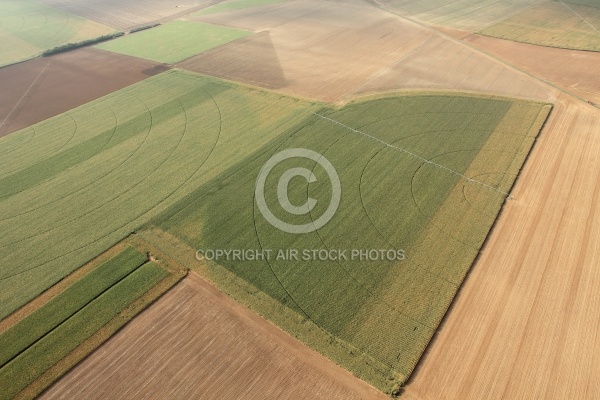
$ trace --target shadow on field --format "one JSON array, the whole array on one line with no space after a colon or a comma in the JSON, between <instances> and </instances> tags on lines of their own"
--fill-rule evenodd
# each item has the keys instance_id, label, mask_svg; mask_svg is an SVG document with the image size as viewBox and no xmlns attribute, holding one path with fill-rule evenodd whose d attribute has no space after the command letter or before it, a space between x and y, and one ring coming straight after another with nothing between
<instances>
[{"instance_id":1,"label":"shadow on field","mask_svg":"<svg viewBox=\"0 0 600 400\"><path fill-rule=\"evenodd\" d=\"M288 83L283 70L269 31L263 31L250 37L238 40L211 50L177 64L177 66L193 71L222 78L264 87L270 89L280 89L286 87Z\"/></svg>"}]
</instances>

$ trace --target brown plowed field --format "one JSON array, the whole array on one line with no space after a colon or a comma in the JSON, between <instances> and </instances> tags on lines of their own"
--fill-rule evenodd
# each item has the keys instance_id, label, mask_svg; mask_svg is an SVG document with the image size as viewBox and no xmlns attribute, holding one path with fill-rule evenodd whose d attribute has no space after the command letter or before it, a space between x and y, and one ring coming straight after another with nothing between
<instances>
[{"instance_id":1,"label":"brown plowed field","mask_svg":"<svg viewBox=\"0 0 600 400\"><path fill-rule=\"evenodd\" d=\"M387 399L384 395L242 306L207 283L193 272L186 278L124 328L104 345L72 370L40 397L44 399L73 398L98 399L239 399Z\"/></svg>"},{"instance_id":2,"label":"brown plowed field","mask_svg":"<svg viewBox=\"0 0 600 400\"><path fill-rule=\"evenodd\" d=\"M600 111L564 95L557 102L556 107L513 192L515 199L508 202L481 256L466 281L445 321L409 383L406 392L406 399L595 399L600 391L600 295L600 208Z\"/></svg>"},{"instance_id":3,"label":"brown plowed field","mask_svg":"<svg viewBox=\"0 0 600 400\"><path fill-rule=\"evenodd\" d=\"M215 49L183 62L180 66L193 71L270 88L276 88L297 96L334 101L359 86L382 69L386 69L431 37L433 33L411 22L406 21L367 4L331 2L310 0L278 4L272 6L246 9L225 13L194 17L195 20L242 28L262 33Z\"/></svg>"},{"instance_id":4,"label":"brown plowed field","mask_svg":"<svg viewBox=\"0 0 600 400\"><path fill-rule=\"evenodd\" d=\"M600 52L593 52L561 49L514 42L506 40L477 35L472 35L465 39L474 46L509 62L536 75L545 80L550 81L582 97L600 104Z\"/></svg>"},{"instance_id":5,"label":"brown plowed field","mask_svg":"<svg viewBox=\"0 0 600 400\"><path fill-rule=\"evenodd\" d=\"M0 80L2 87L0 91L0 125L0 136L16 131L76 107L146 78L150 75L158 73L160 69L155 63L135 58L102 51L91 48L86 48L46 58L39 58L0 69Z\"/></svg>"},{"instance_id":6,"label":"brown plowed field","mask_svg":"<svg viewBox=\"0 0 600 400\"><path fill-rule=\"evenodd\" d=\"M224 0L99 0L95 1L85 0L41 0L45 3L64 10L121 30L127 30L133 27L140 26L147 24L161 22L199 10L221 2Z\"/></svg>"}]
</instances>

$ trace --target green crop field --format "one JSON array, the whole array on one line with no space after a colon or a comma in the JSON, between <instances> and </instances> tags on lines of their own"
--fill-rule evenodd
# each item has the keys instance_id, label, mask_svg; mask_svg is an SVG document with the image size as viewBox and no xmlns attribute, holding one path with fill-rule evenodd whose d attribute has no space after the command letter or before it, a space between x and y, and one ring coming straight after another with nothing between
<instances>
[{"instance_id":1,"label":"green crop field","mask_svg":"<svg viewBox=\"0 0 600 400\"><path fill-rule=\"evenodd\" d=\"M240 300L247 294L237 292L231 276L213 273L223 267L249 284L244 290L250 293L266 293L272 301L257 302L251 306L267 317L282 313L281 306L293 311L300 319L285 327L303 340L311 341L300 332L308 324L345 348L351 356L336 356L313 342L313 346L380 388L388 391L390 383L403 382L410 375L476 256L549 111L549 106L529 102L469 96L431 94L381 98L356 102L341 109L322 108L250 156L232 163L224 172L196 190L153 221L159 229L184 242L188 257L193 249L214 250L219 249L272 250L270 260L227 260L195 262L213 279ZM267 222L256 205L255 190L257 176L271 155L288 148L308 148L325 156L336 168L343 189L339 209L331 221L315 232L300 235L284 233ZM309 224L325 212L333 192L324 169L310 160L292 159L275 167L266 182L268 206L279 218L295 224ZM318 200L310 214L290 216L277 203L277 180L286 169L299 166L312 170L317 180L309 185L300 177L289 182L290 203L297 205L305 203L309 197ZM395 252L404 251L406 259L351 259L352 250L374 249ZM346 249L346 259L306 261L302 259L305 250L336 251ZM277 259L278 250L297 249L300 259Z\"/></svg>"},{"instance_id":2,"label":"green crop field","mask_svg":"<svg viewBox=\"0 0 600 400\"><path fill-rule=\"evenodd\" d=\"M167 271L152 262L146 263L146 256L130 248L101 265L24 319L0 335L1 350L0 385L3 389L0 399L9 399L27 386L111 320L122 310L168 275Z\"/></svg>"},{"instance_id":3,"label":"green crop field","mask_svg":"<svg viewBox=\"0 0 600 400\"><path fill-rule=\"evenodd\" d=\"M199 15L210 14L229 11L240 9L260 6L284 2L285 0L232 0L223 2L209 7L191 15Z\"/></svg>"},{"instance_id":4,"label":"green crop field","mask_svg":"<svg viewBox=\"0 0 600 400\"><path fill-rule=\"evenodd\" d=\"M196 22L174 21L158 27L134 33L109 42L98 45L97 48L165 63L175 63L227 43L250 35L251 33L246 31Z\"/></svg>"},{"instance_id":5,"label":"green crop field","mask_svg":"<svg viewBox=\"0 0 600 400\"><path fill-rule=\"evenodd\" d=\"M586 2L581 1L575 4L557 1L550 1L526 10L478 32L485 35L522 42L546 46L583 50L600 51L600 8L581 5Z\"/></svg>"},{"instance_id":6,"label":"green crop field","mask_svg":"<svg viewBox=\"0 0 600 400\"><path fill-rule=\"evenodd\" d=\"M66 113L0 139L0 247L4 255L0 261L0 318L4 317L86 262L121 240L161 211L197 187L198 183L215 176L234 160L245 157L257 146L265 144L289 124L295 124L311 105L299 101L177 71L172 71L151 78Z\"/></svg>"},{"instance_id":7,"label":"green crop field","mask_svg":"<svg viewBox=\"0 0 600 400\"><path fill-rule=\"evenodd\" d=\"M222 288L382 390L406 380L429 341L480 248L549 111L549 106L525 101L480 96L428 93L365 98L338 109L173 69L24 130L0 139L0 230L0 247L6 252L0 263L0 316L6 316L92 258L135 231L147 239L156 229L169 239L153 244L169 255L169 240L180 243L186 254L170 255L205 274ZM288 148L308 148L325 156L337 170L342 188L340 207L332 220L315 232L299 235L285 233L268 224L255 203L255 184L262 167L273 154ZM278 217L292 223L309 223L324 212L332 193L326 172L312 161L294 158L274 167L265 184L267 204ZM195 249L252 249L343 250L382 250L397 255L392 259L347 259L307 261L290 259L209 262L194 260ZM312 197L318 201L310 214L288 216L277 202L277 176L291 166L311 169L317 180L309 185L297 176L289 181L290 202L297 206ZM0 379L13 379L36 356L42 368L50 363L40 355L67 351L48 334L7 365L14 365ZM284 323L279 317L293 315Z\"/></svg>"},{"instance_id":8,"label":"green crop field","mask_svg":"<svg viewBox=\"0 0 600 400\"><path fill-rule=\"evenodd\" d=\"M7 65L34 57L49 49L69 43L74 43L98 37L114 32L114 29L49 6L34 0L2 0L0 4L0 66Z\"/></svg>"}]
</instances>

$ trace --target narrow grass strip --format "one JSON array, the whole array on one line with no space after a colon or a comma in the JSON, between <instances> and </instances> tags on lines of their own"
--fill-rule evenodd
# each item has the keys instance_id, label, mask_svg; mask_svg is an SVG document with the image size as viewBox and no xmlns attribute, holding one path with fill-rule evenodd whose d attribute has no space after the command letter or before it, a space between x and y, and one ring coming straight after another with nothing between
<instances>
[{"instance_id":1,"label":"narrow grass strip","mask_svg":"<svg viewBox=\"0 0 600 400\"><path fill-rule=\"evenodd\" d=\"M141 265L146 261L145 255L132 248L127 248L116 256L98 267L21 321L4 332L0 336L0 366L3 366L20 353L70 317L105 291Z\"/></svg>"},{"instance_id":2,"label":"narrow grass strip","mask_svg":"<svg viewBox=\"0 0 600 400\"><path fill-rule=\"evenodd\" d=\"M156 264L151 262L143 265L105 292L7 364L0 371L0 387L4 388L0 395L0 399L10 399L52 366L59 361L106 324L122 310L167 276L168 272Z\"/></svg>"}]
</instances>

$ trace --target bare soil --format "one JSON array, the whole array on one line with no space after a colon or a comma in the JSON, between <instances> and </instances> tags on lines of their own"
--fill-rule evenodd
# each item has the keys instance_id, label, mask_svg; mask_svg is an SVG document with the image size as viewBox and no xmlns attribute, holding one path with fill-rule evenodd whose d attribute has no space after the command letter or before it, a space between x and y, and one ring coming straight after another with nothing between
<instances>
[{"instance_id":1,"label":"bare soil","mask_svg":"<svg viewBox=\"0 0 600 400\"><path fill-rule=\"evenodd\" d=\"M84 48L50 57L39 58L0 69L0 80L2 87L0 91L0 124L0 137L62 113L144 79L162 71L161 66L152 62L90 48Z\"/></svg>"},{"instance_id":2,"label":"bare soil","mask_svg":"<svg viewBox=\"0 0 600 400\"><path fill-rule=\"evenodd\" d=\"M281 3L256 9L251 8L225 13L193 17L194 20L241 28L261 33L207 52L184 62L180 66L193 71L269 88L276 88L293 95L328 101L336 101L380 71L389 67L430 37L433 33L411 22L399 18L366 3L327 2L310 0Z\"/></svg>"},{"instance_id":3,"label":"bare soil","mask_svg":"<svg viewBox=\"0 0 600 400\"><path fill-rule=\"evenodd\" d=\"M411 89L462 90L488 93L506 96L511 96L529 98L546 101L550 101L554 98L549 88L533 78L506 66L494 59L441 35L437 35L432 37L404 58L400 60L378 76L374 77L355 92L359 94L394 90Z\"/></svg>"},{"instance_id":4,"label":"bare soil","mask_svg":"<svg viewBox=\"0 0 600 400\"><path fill-rule=\"evenodd\" d=\"M474 46L511 63L545 80L550 81L586 99L600 104L600 52L595 52L561 49L534 45L477 35L472 35L465 39Z\"/></svg>"},{"instance_id":5,"label":"bare soil","mask_svg":"<svg viewBox=\"0 0 600 400\"><path fill-rule=\"evenodd\" d=\"M258 399L270 398L287 399L386 399L387 397L322 356L316 353L276 327L223 294L193 272L186 278L56 383L42 395L41 399L78 398L94 399L145 398L186 398L219 399L231 398Z\"/></svg>"}]
</instances>

